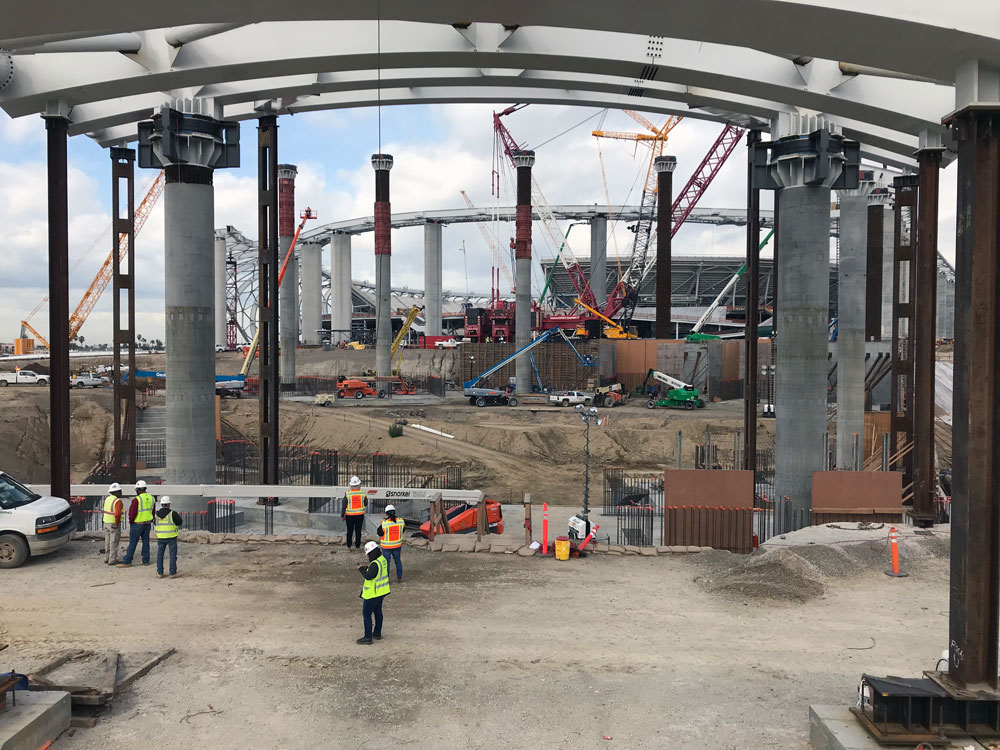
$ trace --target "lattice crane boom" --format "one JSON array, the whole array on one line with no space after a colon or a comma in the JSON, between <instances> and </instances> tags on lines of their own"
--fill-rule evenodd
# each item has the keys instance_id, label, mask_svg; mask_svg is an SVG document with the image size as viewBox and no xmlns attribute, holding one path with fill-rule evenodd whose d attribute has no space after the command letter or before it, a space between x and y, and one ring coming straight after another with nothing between
<instances>
[{"instance_id":1,"label":"lattice crane boom","mask_svg":"<svg viewBox=\"0 0 1000 750\"><path fill-rule=\"evenodd\" d=\"M483 222L477 222L477 226L481 233L485 242L492 252L495 264L500 268L512 289L515 285L514 280L509 269L502 256L493 236ZM460 193L469 209L475 209L475 206L464 190Z\"/></svg>"}]
</instances>

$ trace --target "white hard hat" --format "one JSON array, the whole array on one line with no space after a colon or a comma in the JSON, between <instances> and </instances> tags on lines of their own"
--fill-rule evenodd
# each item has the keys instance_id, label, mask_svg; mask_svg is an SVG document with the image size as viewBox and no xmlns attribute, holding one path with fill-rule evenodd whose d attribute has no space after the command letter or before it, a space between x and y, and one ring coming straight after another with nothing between
<instances>
[{"instance_id":1,"label":"white hard hat","mask_svg":"<svg viewBox=\"0 0 1000 750\"><path fill-rule=\"evenodd\" d=\"M373 541L367 542L364 549L366 554L368 554L377 549L378 549L379 545Z\"/></svg>"},{"instance_id":2,"label":"white hard hat","mask_svg":"<svg viewBox=\"0 0 1000 750\"><path fill-rule=\"evenodd\" d=\"M163 505L170 505L171 503L171 498L168 496L162 496L160 499L160 504Z\"/></svg>"},{"instance_id":3,"label":"white hard hat","mask_svg":"<svg viewBox=\"0 0 1000 750\"><path fill-rule=\"evenodd\" d=\"M120 484L114 481L109 487L108 492L110 493L117 492L121 492L122 488Z\"/></svg>"},{"instance_id":4,"label":"white hard hat","mask_svg":"<svg viewBox=\"0 0 1000 750\"><path fill-rule=\"evenodd\" d=\"M359 477L355 475L350 478L349 482L350 486L359 486L361 485L361 481Z\"/></svg>"},{"instance_id":5,"label":"white hard hat","mask_svg":"<svg viewBox=\"0 0 1000 750\"><path fill-rule=\"evenodd\" d=\"M147 483L143 480L138 480L135 485L136 490L143 490L147 489Z\"/></svg>"},{"instance_id":6,"label":"white hard hat","mask_svg":"<svg viewBox=\"0 0 1000 750\"><path fill-rule=\"evenodd\" d=\"M391 512L389 511L395 512L395 506L391 504L390 504L386 506L385 511L386 513Z\"/></svg>"}]
</instances>

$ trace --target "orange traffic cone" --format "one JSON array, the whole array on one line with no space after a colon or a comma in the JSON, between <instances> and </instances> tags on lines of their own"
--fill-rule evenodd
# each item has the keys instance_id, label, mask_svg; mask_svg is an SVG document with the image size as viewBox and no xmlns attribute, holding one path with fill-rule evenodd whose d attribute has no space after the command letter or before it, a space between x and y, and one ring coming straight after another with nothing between
<instances>
[{"instance_id":1,"label":"orange traffic cone","mask_svg":"<svg viewBox=\"0 0 1000 750\"><path fill-rule=\"evenodd\" d=\"M892 527L889 534L892 569L884 572L889 576L894 577L907 577L908 574L900 571L897 532L896 528Z\"/></svg>"}]
</instances>

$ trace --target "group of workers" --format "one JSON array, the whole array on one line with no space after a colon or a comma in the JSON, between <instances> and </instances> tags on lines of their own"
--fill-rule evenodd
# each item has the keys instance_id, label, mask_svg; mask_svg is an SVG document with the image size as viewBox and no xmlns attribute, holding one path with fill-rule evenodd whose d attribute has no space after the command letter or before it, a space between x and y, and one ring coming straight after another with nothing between
<instances>
[{"instance_id":1,"label":"group of workers","mask_svg":"<svg viewBox=\"0 0 1000 750\"><path fill-rule=\"evenodd\" d=\"M398 518L395 507L390 504L385 507L385 518L379 525L377 531L381 543L370 541L363 546L368 562L357 565L363 579L361 592L364 635L355 642L361 645L369 645L382 638L383 614L382 610L384 598L390 593L389 574L389 562L394 560L398 583L403 582L403 570L401 560L401 552L405 522ZM343 502L341 516L347 526L346 546L361 549L361 537L364 520L367 510L367 492L362 488L360 479L354 475L350 480L348 490Z\"/></svg>"},{"instance_id":2,"label":"group of workers","mask_svg":"<svg viewBox=\"0 0 1000 750\"><path fill-rule=\"evenodd\" d=\"M103 519L105 534L105 563L122 568L130 567L140 543L142 565L150 565L150 532L155 530L157 545L156 567L158 577L165 578L164 557L169 556L169 578L178 578L177 565L178 535L183 523L181 516L172 510L169 496L162 496L156 509L157 500L148 490L146 482L138 480L129 510L129 541L123 558L119 560L123 511L123 490L118 482L111 484L103 504ZM394 560L398 583L403 581L401 554L405 522L397 516L396 508L390 504L385 507L385 517L376 529L381 543L370 541L363 546L367 561L357 566L363 580L361 592L364 635L355 642L362 645L369 645L382 638L384 598L390 593L389 576L389 563ZM363 526L367 508L367 494L357 476L352 476L342 505L341 516L347 526L346 546L360 549Z\"/></svg>"},{"instance_id":3,"label":"group of workers","mask_svg":"<svg viewBox=\"0 0 1000 750\"><path fill-rule=\"evenodd\" d=\"M122 568L130 568L141 541L141 560L143 565L151 565L150 532L155 530L157 545L156 567L158 578L164 578L168 574L170 578L180 577L177 570L178 533L184 522L179 513L172 510L170 496L164 496L159 499L160 508L156 507L157 499L149 493L146 481L140 480L135 483L135 493L128 512L129 528L129 541L123 558L119 558L123 515L123 488L116 482L111 484L103 504L103 522L105 534L105 563ZM164 563L165 554L170 562L165 574Z\"/></svg>"}]
</instances>

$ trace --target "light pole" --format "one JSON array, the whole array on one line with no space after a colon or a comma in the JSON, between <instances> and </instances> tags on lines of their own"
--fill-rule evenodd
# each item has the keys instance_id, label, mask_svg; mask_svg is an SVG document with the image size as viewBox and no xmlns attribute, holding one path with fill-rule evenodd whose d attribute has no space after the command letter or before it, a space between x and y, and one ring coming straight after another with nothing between
<instances>
[{"instance_id":1,"label":"light pole","mask_svg":"<svg viewBox=\"0 0 1000 750\"><path fill-rule=\"evenodd\" d=\"M592 406L587 408L578 403L575 408L585 426L585 472L584 481L583 512L582 517L585 522L589 523L589 470L590 448L590 429L592 421L596 421L599 427L602 422L598 417L598 411L596 407Z\"/></svg>"}]
</instances>

